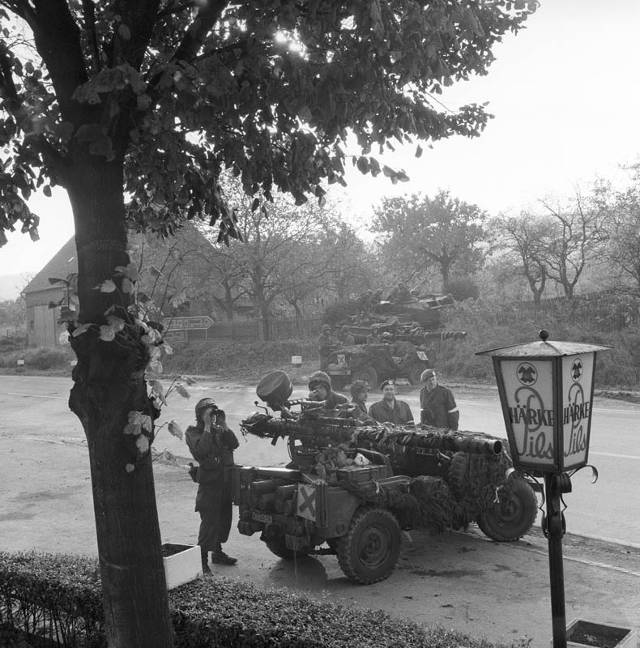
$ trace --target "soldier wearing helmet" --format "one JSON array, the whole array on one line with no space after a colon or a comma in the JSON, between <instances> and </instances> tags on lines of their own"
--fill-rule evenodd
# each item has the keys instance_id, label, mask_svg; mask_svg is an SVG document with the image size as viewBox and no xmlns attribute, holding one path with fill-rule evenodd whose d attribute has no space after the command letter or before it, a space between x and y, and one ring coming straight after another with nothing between
<instances>
[{"instance_id":1,"label":"soldier wearing helmet","mask_svg":"<svg viewBox=\"0 0 640 648\"><path fill-rule=\"evenodd\" d=\"M196 425L187 427L185 439L191 453L199 464L194 478L199 484L196 498L195 509L200 515L201 519L198 540L201 550L202 565L204 573L211 573L208 563L208 552L211 552L211 563L230 565L237 563L236 559L229 556L222 550L222 544L228 540L232 518L231 469L233 465L233 452L239 445L236 436L227 426L225 414L211 398L203 398L195 406Z\"/></svg>"},{"instance_id":2,"label":"soldier wearing helmet","mask_svg":"<svg viewBox=\"0 0 640 648\"><path fill-rule=\"evenodd\" d=\"M331 380L328 374L322 371L317 371L310 376L308 384L309 390L309 400L316 401L325 401L325 405L326 409L335 409L347 403L347 399L343 396L333 391L331 384Z\"/></svg>"},{"instance_id":3,"label":"soldier wearing helmet","mask_svg":"<svg viewBox=\"0 0 640 648\"><path fill-rule=\"evenodd\" d=\"M331 326L326 324L322 326L321 333L318 339L318 349L320 361L320 369L325 370L327 369L329 358L331 352L338 342L332 332Z\"/></svg>"}]
</instances>

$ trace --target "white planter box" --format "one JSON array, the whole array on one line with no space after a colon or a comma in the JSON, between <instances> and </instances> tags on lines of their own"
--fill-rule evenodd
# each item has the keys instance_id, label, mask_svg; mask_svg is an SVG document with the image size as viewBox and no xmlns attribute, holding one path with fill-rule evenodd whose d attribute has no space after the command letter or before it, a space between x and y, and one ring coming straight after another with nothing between
<instances>
[{"instance_id":1,"label":"white planter box","mask_svg":"<svg viewBox=\"0 0 640 648\"><path fill-rule=\"evenodd\" d=\"M169 590L196 579L202 575L202 570L200 546L184 545L166 543L162 545L163 554L170 554L163 558L167 588Z\"/></svg>"},{"instance_id":2,"label":"white planter box","mask_svg":"<svg viewBox=\"0 0 640 648\"><path fill-rule=\"evenodd\" d=\"M567 648L640 648L640 642L637 633L631 629L613 625L577 619L572 621L567 627Z\"/></svg>"}]
</instances>

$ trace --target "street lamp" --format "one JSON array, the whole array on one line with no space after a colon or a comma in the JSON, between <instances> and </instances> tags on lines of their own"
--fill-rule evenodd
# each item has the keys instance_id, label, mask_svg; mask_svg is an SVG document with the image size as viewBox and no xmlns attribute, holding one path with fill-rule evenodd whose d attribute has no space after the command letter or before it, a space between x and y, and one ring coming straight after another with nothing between
<instances>
[{"instance_id":1,"label":"street lamp","mask_svg":"<svg viewBox=\"0 0 640 648\"><path fill-rule=\"evenodd\" d=\"M596 353L609 347L581 343L548 341L549 333L542 329L539 341L480 352L476 355L488 355L492 358L514 467L532 475L544 477L546 510L542 523L543 532L548 539L554 648L566 648L566 626L562 553L562 537L565 531L565 522L561 506L561 494L571 491L570 474L587 465L590 437Z\"/></svg>"}]
</instances>

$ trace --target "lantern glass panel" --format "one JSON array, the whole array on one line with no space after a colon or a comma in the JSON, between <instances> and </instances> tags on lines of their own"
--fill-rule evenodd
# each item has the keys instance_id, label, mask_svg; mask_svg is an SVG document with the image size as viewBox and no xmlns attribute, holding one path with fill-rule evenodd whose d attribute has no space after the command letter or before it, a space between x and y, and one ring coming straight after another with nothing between
<instances>
[{"instance_id":1,"label":"lantern glass panel","mask_svg":"<svg viewBox=\"0 0 640 648\"><path fill-rule=\"evenodd\" d=\"M521 358L517 359L501 359L500 363L507 405L505 416L509 417L507 423L512 432L514 447L511 448L515 460L532 468L554 465L553 376L553 361L549 360Z\"/></svg>"},{"instance_id":2,"label":"lantern glass panel","mask_svg":"<svg viewBox=\"0 0 640 648\"><path fill-rule=\"evenodd\" d=\"M576 356L570 356L562 358L562 383L563 403L562 422L564 453L563 468L568 468L585 464L587 460L592 401L592 386L594 370L594 353L587 353Z\"/></svg>"}]
</instances>

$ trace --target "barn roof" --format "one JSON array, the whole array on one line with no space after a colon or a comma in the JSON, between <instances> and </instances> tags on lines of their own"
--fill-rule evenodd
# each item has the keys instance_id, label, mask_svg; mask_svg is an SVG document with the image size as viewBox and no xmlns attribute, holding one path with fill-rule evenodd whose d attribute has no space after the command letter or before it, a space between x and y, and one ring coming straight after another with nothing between
<instances>
[{"instance_id":1,"label":"barn roof","mask_svg":"<svg viewBox=\"0 0 640 648\"><path fill-rule=\"evenodd\" d=\"M40 291L48 289L52 287L49 281L49 277L53 278L66 279L69 274L77 272L77 264L75 240L73 235L38 273L34 277L25 288L23 292L26 294Z\"/></svg>"}]
</instances>

